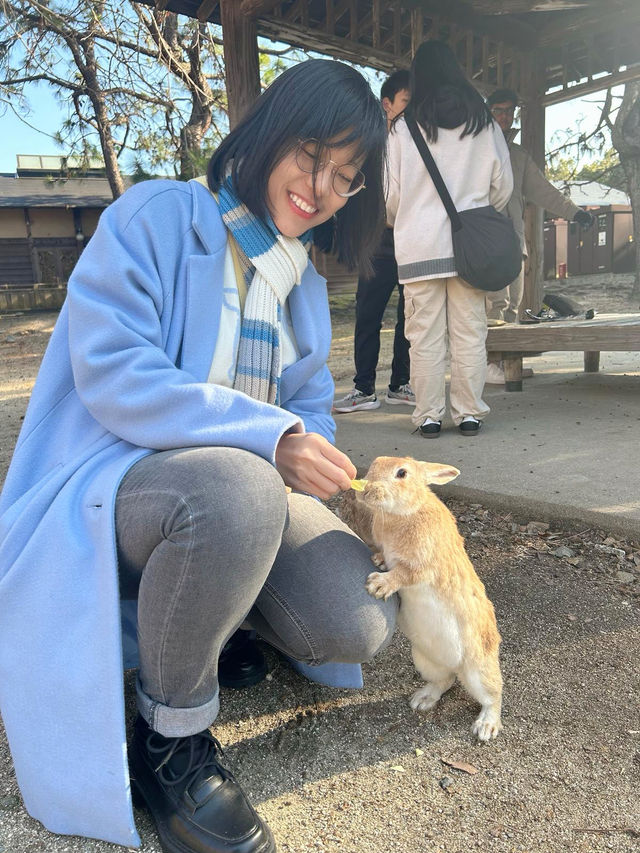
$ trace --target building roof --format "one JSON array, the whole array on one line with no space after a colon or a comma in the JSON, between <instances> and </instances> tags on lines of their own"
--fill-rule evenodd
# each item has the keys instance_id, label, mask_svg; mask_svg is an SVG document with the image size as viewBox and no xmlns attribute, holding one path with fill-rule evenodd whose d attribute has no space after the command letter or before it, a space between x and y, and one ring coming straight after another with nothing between
<instances>
[{"instance_id":1,"label":"building roof","mask_svg":"<svg viewBox=\"0 0 640 853\"><path fill-rule=\"evenodd\" d=\"M82 169L84 165L90 170L100 170L104 176L105 167L104 160L98 157L92 158L85 162L82 158L71 155L67 156L61 155L31 155L17 154L16 159L17 171L37 171L45 174L55 172L60 172L67 169Z\"/></svg>"},{"instance_id":2,"label":"building roof","mask_svg":"<svg viewBox=\"0 0 640 853\"><path fill-rule=\"evenodd\" d=\"M590 182L578 182L571 184L561 181L551 182L562 192L570 197L571 201L578 206L630 205L629 197L624 192L594 181Z\"/></svg>"},{"instance_id":3,"label":"building roof","mask_svg":"<svg viewBox=\"0 0 640 853\"><path fill-rule=\"evenodd\" d=\"M0 208L41 207L57 207L104 208L114 201L107 178L44 178L0 176Z\"/></svg>"},{"instance_id":4,"label":"building roof","mask_svg":"<svg viewBox=\"0 0 640 853\"><path fill-rule=\"evenodd\" d=\"M587 93L578 81L588 80L587 90L594 91L638 77L638 69L630 67L640 62L640 5L637 0L462 0L288 0L232 0L226 8L235 7L235 22L242 16L251 22L260 36L389 72L409 65L416 47L427 37L449 41L470 79L477 85L529 89L532 81L532 61L541 68L541 79L534 85L540 95L546 90L556 89L553 103L576 96L570 89L575 88L580 96ZM220 0L142 0L146 5L221 24L223 16ZM243 43L237 47L241 53L248 47Z\"/></svg>"}]
</instances>

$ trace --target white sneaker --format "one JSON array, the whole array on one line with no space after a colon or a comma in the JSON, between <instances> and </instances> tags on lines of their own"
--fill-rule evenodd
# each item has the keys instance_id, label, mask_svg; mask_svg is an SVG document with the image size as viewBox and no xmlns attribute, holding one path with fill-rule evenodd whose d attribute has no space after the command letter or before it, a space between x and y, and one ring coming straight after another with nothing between
<instances>
[{"instance_id":1,"label":"white sneaker","mask_svg":"<svg viewBox=\"0 0 640 853\"><path fill-rule=\"evenodd\" d=\"M385 399L388 404L397 405L403 404L413 406L415 406L416 400L415 395L409 383L399 386L395 392L388 388Z\"/></svg>"},{"instance_id":2,"label":"white sneaker","mask_svg":"<svg viewBox=\"0 0 640 853\"><path fill-rule=\"evenodd\" d=\"M487 366L485 384L497 384L504 385L505 381L504 371L498 364L490 363Z\"/></svg>"},{"instance_id":3,"label":"white sneaker","mask_svg":"<svg viewBox=\"0 0 640 853\"><path fill-rule=\"evenodd\" d=\"M348 413L358 411L376 409L381 405L375 393L370 395L365 394L354 387L354 389L342 398L334 400L333 405L333 411L340 413Z\"/></svg>"}]
</instances>

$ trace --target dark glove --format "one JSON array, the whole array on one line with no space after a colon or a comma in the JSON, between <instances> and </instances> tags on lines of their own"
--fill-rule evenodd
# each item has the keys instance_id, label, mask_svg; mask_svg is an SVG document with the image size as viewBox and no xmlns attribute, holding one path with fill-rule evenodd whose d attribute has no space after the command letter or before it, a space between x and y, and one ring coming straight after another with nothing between
<instances>
[{"instance_id":1,"label":"dark glove","mask_svg":"<svg viewBox=\"0 0 640 853\"><path fill-rule=\"evenodd\" d=\"M593 215L588 211L580 209L574 214L573 220L579 224L582 230L586 231L589 230L593 223L594 219Z\"/></svg>"}]
</instances>

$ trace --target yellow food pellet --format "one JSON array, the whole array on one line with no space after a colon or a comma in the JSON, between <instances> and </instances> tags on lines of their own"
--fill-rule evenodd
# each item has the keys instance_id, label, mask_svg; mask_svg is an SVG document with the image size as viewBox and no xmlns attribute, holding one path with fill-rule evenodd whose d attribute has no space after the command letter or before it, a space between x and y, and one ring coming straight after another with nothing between
<instances>
[{"instance_id":1,"label":"yellow food pellet","mask_svg":"<svg viewBox=\"0 0 640 853\"><path fill-rule=\"evenodd\" d=\"M367 479L355 479L351 481L351 488L357 491L363 491L367 483Z\"/></svg>"}]
</instances>

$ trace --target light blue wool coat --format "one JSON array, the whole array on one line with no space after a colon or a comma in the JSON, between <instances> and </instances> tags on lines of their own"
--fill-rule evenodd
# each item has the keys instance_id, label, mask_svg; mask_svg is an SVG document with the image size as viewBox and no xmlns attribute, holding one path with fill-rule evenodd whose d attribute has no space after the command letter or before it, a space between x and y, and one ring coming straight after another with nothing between
<instances>
[{"instance_id":1,"label":"light blue wool coat","mask_svg":"<svg viewBox=\"0 0 640 853\"><path fill-rule=\"evenodd\" d=\"M139 845L130 802L124 719L122 646L114 528L114 506L117 487L128 468L149 451L212 444L246 449L272 462L279 437L291 427L315 431L332 441L335 427L330 412L334 386L326 364L330 343L330 323L325 282L310 265L288 299L301 359L282 373L280 408L261 403L233 390L206 383L215 345L220 312L226 233L215 202L206 188L195 182L154 181L135 186L105 211L71 278L66 300L44 357L0 501L0 706L27 811L54 832L94 837L129 846Z\"/></svg>"}]
</instances>

